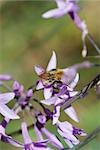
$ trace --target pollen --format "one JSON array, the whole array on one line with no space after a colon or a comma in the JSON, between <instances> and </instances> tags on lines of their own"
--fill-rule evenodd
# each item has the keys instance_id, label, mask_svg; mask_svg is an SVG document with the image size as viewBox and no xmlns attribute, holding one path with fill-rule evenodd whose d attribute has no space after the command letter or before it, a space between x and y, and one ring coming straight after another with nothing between
<instances>
[{"instance_id":1,"label":"pollen","mask_svg":"<svg viewBox=\"0 0 100 150\"><path fill-rule=\"evenodd\" d=\"M55 76L56 80L60 80L63 74L63 71L60 69L58 69L55 74Z\"/></svg>"}]
</instances>

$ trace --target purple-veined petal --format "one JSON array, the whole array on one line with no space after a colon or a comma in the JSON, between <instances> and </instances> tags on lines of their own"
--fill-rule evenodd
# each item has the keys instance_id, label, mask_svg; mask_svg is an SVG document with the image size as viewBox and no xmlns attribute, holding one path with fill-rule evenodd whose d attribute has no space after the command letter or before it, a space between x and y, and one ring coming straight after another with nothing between
<instances>
[{"instance_id":1,"label":"purple-veined petal","mask_svg":"<svg viewBox=\"0 0 100 150\"><path fill-rule=\"evenodd\" d=\"M73 135L77 136L75 135L85 136L88 134L82 129L77 128L73 126Z\"/></svg>"},{"instance_id":2,"label":"purple-veined petal","mask_svg":"<svg viewBox=\"0 0 100 150\"><path fill-rule=\"evenodd\" d=\"M49 99L52 95L53 90L52 87L46 87L48 88L44 88L44 97L45 99Z\"/></svg>"},{"instance_id":3,"label":"purple-veined petal","mask_svg":"<svg viewBox=\"0 0 100 150\"><path fill-rule=\"evenodd\" d=\"M59 121L57 122L58 130L57 130L58 132L64 139L66 143L66 140L68 140L68 141L72 142L70 143L71 145L68 146L72 146L73 143L79 142L76 137L74 136L74 134L73 134L73 126L69 122L65 121L65 122L61 122ZM72 144L71 143L72 143Z\"/></svg>"},{"instance_id":4,"label":"purple-veined petal","mask_svg":"<svg viewBox=\"0 0 100 150\"><path fill-rule=\"evenodd\" d=\"M53 125L56 124L59 118L60 114L60 106L62 101L63 103L63 100L59 98L56 99L58 100L56 100L54 109L53 114Z\"/></svg>"},{"instance_id":5,"label":"purple-veined petal","mask_svg":"<svg viewBox=\"0 0 100 150\"><path fill-rule=\"evenodd\" d=\"M41 131L48 139L52 145L53 145L59 149L63 149L63 145L62 144L56 137L56 136L49 132L46 128L42 128Z\"/></svg>"},{"instance_id":6,"label":"purple-veined petal","mask_svg":"<svg viewBox=\"0 0 100 150\"><path fill-rule=\"evenodd\" d=\"M44 86L41 80L39 80L38 82L37 80L36 89L39 90L44 88Z\"/></svg>"},{"instance_id":7,"label":"purple-veined petal","mask_svg":"<svg viewBox=\"0 0 100 150\"><path fill-rule=\"evenodd\" d=\"M58 127L58 130L57 130L60 135L65 139L66 139L72 142L72 144L76 145L79 144L80 141L69 131L66 131L66 133L62 131L63 129L63 127L61 131Z\"/></svg>"},{"instance_id":8,"label":"purple-veined petal","mask_svg":"<svg viewBox=\"0 0 100 150\"><path fill-rule=\"evenodd\" d=\"M39 76L45 72L44 68L40 67L42 66L37 65L34 67L36 74L37 72L38 77Z\"/></svg>"},{"instance_id":9,"label":"purple-veined petal","mask_svg":"<svg viewBox=\"0 0 100 150\"><path fill-rule=\"evenodd\" d=\"M79 122L79 120L75 111L73 107L71 106L64 110L64 111L70 118L77 122Z\"/></svg>"},{"instance_id":10,"label":"purple-veined petal","mask_svg":"<svg viewBox=\"0 0 100 150\"><path fill-rule=\"evenodd\" d=\"M18 115L14 113L14 111L10 109L5 105L0 103L0 113L4 116L10 119L19 119L19 116Z\"/></svg>"},{"instance_id":11,"label":"purple-veined petal","mask_svg":"<svg viewBox=\"0 0 100 150\"><path fill-rule=\"evenodd\" d=\"M74 88L77 84L79 80L79 74L77 73L74 79L69 85L71 88Z\"/></svg>"},{"instance_id":12,"label":"purple-veined petal","mask_svg":"<svg viewBox=\"0 0 100 150\"><path fill-rule=\"evenodd\" d=\"M55 96L51 97L50 99L42 100L41 103L48 105L55 104L55 103L57 99L57 97Z\"/></svg>"},{"instance_id":13,"label":"purple-veined petal","mask_svg":"<svg viewBox=\"0 0 100 150\"><path fill-rule=\"evenodd\" d=\"M53 125L56 124L59 118L60 114L60 106L55 106L54 108L53 121Z\"/></svg>"},{"instance_id":14,"label":"purple-veined petal","mask_svg":"<svg viewBox=\"0 0 100 150\"><path fill-rule=\"evenodd\" d=\"M15 94L12 92L8 92L10 93L0 93L0 104L5 104L12 100L14 98Z\"/></svg>"},{"instance_id":15,"label":"purple-veined petal","mask_svg":"<svg viewBox=\"0 0 100 150\"><path fill-rule=\"evenodd\" d=\"M46 71L49 71L53 69L56 69L57 62L56 58L56 54L53 50L53 53L47 67Z\"/></svg>"}]
</instances>

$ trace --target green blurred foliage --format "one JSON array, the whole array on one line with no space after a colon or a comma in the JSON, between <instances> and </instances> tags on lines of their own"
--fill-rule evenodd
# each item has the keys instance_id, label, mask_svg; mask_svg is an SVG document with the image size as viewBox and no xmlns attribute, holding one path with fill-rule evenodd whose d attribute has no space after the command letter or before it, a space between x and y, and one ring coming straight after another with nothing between
<instances>
[{"instance_id":1,"label":"green blurred foliage","mask_svg":"<svg viewBox=\"0 0 100 150\"><path fill-rule=\"evenodd\" d=\"M81 56L82 45L81 36L80 32L73 23L67 15L63 17L58 19L48 19L46 20L41 17L41 14L51 8L53 8L57 5L52 1L46 1L42 0L38 1L30 0L32 1L8 1L4 0L0 2L0 73L7 73L11 74L14 78L20 82L27 88L34 83L37 78L34 72L33 68L35 64L39 64L46 67L48 61L52 53L52 50L56 50L58 59L58 64L59 68L64 68L69 66L75 63L78 63L88 59L92 62L100 63L100 60L92 57L83 59ZM96 98L95 90L93 89L87 97L83 101L79 101L74 104L75 107L80 119L78 126L83 128L89 133L95 128L100 125L100 116L99 118L100 110L100 100ZM91 33L98 45L100 45L100 20L97 18L100 13L100 1L90 0L86 0L79 3L81 10L79 13L80 16L85 19L89 29L90 34ZM77 89L82 89L82 87L94 77L100 70L96 68L92 68L87 70L80 70L80 81L78 85ZM100 150L100 135L98 137L89 143L89 144L82 148L82 150ZM20 129L20 121L14 121L8 125L7 132L9 133L18 129ZM95 50L91 45L87 39L88 51L88 55L93 56L97 54ZM0 142L0 150L16 150L11 146ZM72 120L70 120L63 112L62 115L61 120L67 120L75 124ZM48 127L51 131L56 133L56 129L55 131L48 122ZM22 140L21 136L14 137L14 138ZM33 130L31 130L30 133L34 139Z\"/></svg>"}]
</instances>

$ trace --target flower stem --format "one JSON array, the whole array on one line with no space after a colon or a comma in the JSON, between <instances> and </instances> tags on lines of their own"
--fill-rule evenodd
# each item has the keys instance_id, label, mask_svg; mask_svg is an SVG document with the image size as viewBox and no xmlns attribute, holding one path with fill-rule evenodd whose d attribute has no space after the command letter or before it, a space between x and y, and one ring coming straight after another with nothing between
<instances>
[{"instance_id":1,"label":"flower stem","mask_svg":"<svg viewBox=\"0 0 100 150\"><path fill-rule=\"evenodd\" d=\"M90 33L86 35L88 36L87 37L88 39L94 47L100 56L100 49L97 45L93 38L92 37Z\"/></svg>"}]
</instances>

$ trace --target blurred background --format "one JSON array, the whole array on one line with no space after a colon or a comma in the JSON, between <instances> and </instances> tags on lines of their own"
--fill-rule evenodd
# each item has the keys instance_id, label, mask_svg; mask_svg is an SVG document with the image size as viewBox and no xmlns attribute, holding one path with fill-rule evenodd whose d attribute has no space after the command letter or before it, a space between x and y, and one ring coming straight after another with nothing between
<instances>
[{"instance_id":1,"label":"blurred background","mask_svg":"<svg viewBox=\"0 0 100 150\"><path fill-rule=\"evenodd\" d=\"M45 68L52 54L52 51L55 50L57 54L58 62L58 68L64 68L83 61L86 60L97 63L100 63L100 58L88 57L83 59L81 55L82 45L81 37L81 33L76 27L73 23L69 16L65 16L61 18L57 19L48 19L46 20L41 17L42 13L46 12L48 10L56 7L55 1L33 0L29 1L1 0L0 3L0 73L4 74L5 73L10 74L17 80L24 85L26 89L36 81L37 77L34 71L34 65L39 64ZM80 119L80 123L76 124L64 114L62 112L62 121L67 120L81 128L85 129L88 134L94 129L100 125L100 99L96 97L96 93L94 89L92 89L87 97L82 101L78 101L73 104L77 112ZM88 27L89 31L95 40L97 44L100 48L100 21L99 17L100 13L100 0L80 0L79 4L81 9L80 10L79 15L85 20ZM91 80L96 76L100 69L96 68L92 68L87 70L84 69L80 70L80 80L76 89L80 90ZM93 140L87 145L80 149L85 150L100 150L100 136L96 136L98 137ZM10 133L20 128L20 121L12 121L7 128L7 133ZM88 53L89 56L96 56L97 52L87 39ZM16 148L7 144L0 142L0 150L15 150ZM48 129L55 133L54 127L53 129L48 123ZM34 135L33 130L30 130L30 134L34 140ZM22 140L20 135L14 136L15 140L20 138Z\"/></svg>"}]
</instances>

